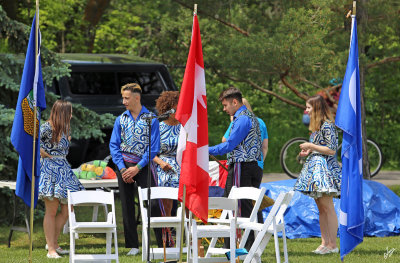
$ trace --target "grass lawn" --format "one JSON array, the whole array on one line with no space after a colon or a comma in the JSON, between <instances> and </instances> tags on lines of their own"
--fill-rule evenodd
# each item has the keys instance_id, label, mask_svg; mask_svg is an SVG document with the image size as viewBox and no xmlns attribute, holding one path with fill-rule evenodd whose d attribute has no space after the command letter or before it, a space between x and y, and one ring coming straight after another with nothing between
<instances>
[{"instance_id":1,"label":"grass lawn","mask_svg":"<svg viewBox=\"0 0 400 263\"><path fill-rule=\"evenodd\" d=\"M366 263L385 262L400 262L400 236L393 236L384 238L370 237L365 237L363 242L350 254L346 256L344 262ZM324 263L333 262L341 262L339 254L321 255L316 255L310 252L320 245L320 238L308 238L306 239L299 239L287 240L289 261L298 263L320 262ZM9 226L0 226L0 262L28 262L29 252L29 239L27 233L18 232L14 232L11 243L11 248L6 247L9 233ZM79 253L105 253L105 235L98 234L94 235L84 234L77 241L77 248ZM45 240L43 231L42 222L39 221L34 224L34 241L33 262L55 262L55 259L46 259ZM125 256L129 249L124 247L124 238L122 224L122 214L119 199L116 199L118 234L119 258L121 262L142 262L140 253L138 256ZM276 262L274 244L272 237L263 255L262 262ZM69 235L62 234L59 241L60 245L65 249L69 249ZM69 262L69 257L65 255L62 259L56 260L56 262ZM392 254L385 257L385 253L393 248L394 250ZM87 211L87 217L91 217L90 211ZM139 225L139 240L140 238L141 228ZM283 252L280 259L283 261ZM281 247L282 252L282 243L280 239ZM153 236L152 240L155 240Z\"/></svg>"}]
</instances>

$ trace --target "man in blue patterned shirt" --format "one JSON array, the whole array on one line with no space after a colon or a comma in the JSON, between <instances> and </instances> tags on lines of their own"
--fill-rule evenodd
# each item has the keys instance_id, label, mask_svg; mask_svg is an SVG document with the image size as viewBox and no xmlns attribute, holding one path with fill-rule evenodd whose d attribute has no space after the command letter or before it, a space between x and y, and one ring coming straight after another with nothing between
<instances>
[{"instance_id":1,"label":"man in blue patterned shirt","mask_svg":"<svg viewBox=\"0 0 400 263\"><path fill-rule=\"evenodd\" d=\"M223 105L223 109L228 115L233 116L232 127L228 138L225 142L209 148L209 154L214 155L222 155L227 154L227 164L229 165L227 181L225 187L224 196L228 196L233 185L240 187L246 186L259 188L262 177L262 170L259 169L257 161L261 159L261 151L262 145L260 127L257 119L254 114L243 105L242 100L242 94L239 89L231 87L221 92L219 99ZM242 200L240 204L240 212L242 217L249 217L253 208L253 203L249 200ZM253 234L249 239L249 245L252 245Z\"/></svg>"},{"instance_id":2,"label":"man in blue patterned shirt","mask_svg":"<svg viewBox=\"0 0 400 263\"><path fill-rule=\"evenodd\" d=\"M139 245L135 213L134 202L135 183L142 188L148 188L147 177L148 173L149 139L149 127L146 118L153 115L147 108L141 105L141 87L135 83L130 83L122 86L121 91L124 106L126 107L126 111L124 112L116 119L111 137L109 146L113 161L117 167L117 174L123 217L125 244L126 248L131 248L127 255L135 255L139 253ZM159 151L160 144L159 121L153 118L151 125L151 161ZM161 216L161 212L159 207L158 202L152 202L152 216ZM162 242L161 229L155 230L158 245L162 247ZM151 186L156 186L155 182L154 173L151 177Z\"/></svg>"}]
</instances>

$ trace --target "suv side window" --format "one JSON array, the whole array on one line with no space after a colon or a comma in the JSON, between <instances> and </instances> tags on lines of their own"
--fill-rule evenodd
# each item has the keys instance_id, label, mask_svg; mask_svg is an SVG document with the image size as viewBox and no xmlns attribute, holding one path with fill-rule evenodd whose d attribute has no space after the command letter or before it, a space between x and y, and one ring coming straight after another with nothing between
<instances>
[{"instance_id":1,"label":"suv side window","mask_svg":"<svg viewBox=\"0 0 400 263\"><path fill-rule=\"evenodd\" d=\"M102 94L107 95L115 95L117 91L115 87L115 74L112 72L72 72L70 78L68 78L68 82L70 89L70 93L78 95L98 95Z\"/></svg>"},{"instance_id":2,"label":"suv side window","mask_svg":"<svg viewBox=\"0 0 400 263\"><path fill-rule=\"evenodd\" d=\"M150 94L159 95L164 89L160 78L158 73L154 72L118 72L117 75L118 83L118 87L122 87L124 85L128 83L137 83L141 86L143 95L144 94Z\"/></svg>"}]
</instances>

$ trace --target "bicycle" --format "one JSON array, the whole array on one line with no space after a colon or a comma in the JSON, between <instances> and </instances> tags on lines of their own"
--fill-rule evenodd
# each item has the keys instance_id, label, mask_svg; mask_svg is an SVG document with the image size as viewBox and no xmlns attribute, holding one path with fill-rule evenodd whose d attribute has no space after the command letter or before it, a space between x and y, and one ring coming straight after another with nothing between
<instances>
[{"instance_id":1,"label":"bicycle","mask_svg":"<svg viewBox=\"0 0 400 263\"><path fill-rule=\"evenodd\" d=\"M280 162L283 169L288 176L296 180L305 162L307 157L300 157L299 155L300 149L299 144L310 141L308 139L300 137L296 137L286 142L282 148L280 155ZM368 157L369 166L371 174L371 177L375 176L381 168L383 163L383 158L382 151L378 144L374 141L370 139L367 139ZM339 163L341 162L340 157L340 150L343 144L340 144L337 151L337 156Z\"/></svg>"}]
</instances>

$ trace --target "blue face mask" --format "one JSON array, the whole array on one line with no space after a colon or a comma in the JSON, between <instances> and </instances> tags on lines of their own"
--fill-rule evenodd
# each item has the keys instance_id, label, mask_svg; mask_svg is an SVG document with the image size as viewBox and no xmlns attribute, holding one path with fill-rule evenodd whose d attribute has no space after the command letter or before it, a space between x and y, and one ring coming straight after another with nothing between
<instances>
[{"instance_id":1,"label":"blue face mask","mask_svg":"<svg viewBox=\"0 0 400 263\"><path fill-rule=\"evenodd\" d=\"M310 117L307 113L303 113L302 120L303 124L307 126L309 125L310 121Z\"/></svg>"}]
</instances>

